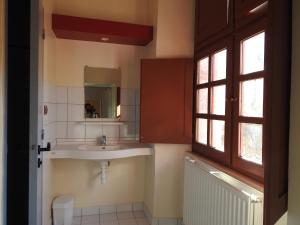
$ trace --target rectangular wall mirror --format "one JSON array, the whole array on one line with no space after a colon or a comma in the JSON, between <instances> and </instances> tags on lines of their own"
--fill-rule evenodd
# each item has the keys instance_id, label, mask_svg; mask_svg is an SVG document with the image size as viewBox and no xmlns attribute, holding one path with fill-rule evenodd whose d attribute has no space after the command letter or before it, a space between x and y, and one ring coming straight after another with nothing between
<instances>
[{"instance_id":1,"label":"rectangular wall mirror","mask_svg":"<svg viewBox=\"0 0 300 225\"><path fill-rule=\"evenodd\" d=\"M121 69L104 68L100 68L92 67L85 66L84 71L84 83L85 105L85 118L95 118L118 119L120 116L120 110L121 78Z\"/></svg>"}]
</instances>

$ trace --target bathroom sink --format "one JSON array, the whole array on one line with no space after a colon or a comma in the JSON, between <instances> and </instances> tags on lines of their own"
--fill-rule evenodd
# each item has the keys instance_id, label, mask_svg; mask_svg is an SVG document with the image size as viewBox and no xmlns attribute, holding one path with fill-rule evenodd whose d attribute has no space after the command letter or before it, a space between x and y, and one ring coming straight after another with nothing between
<instances>
[{"instance_id":1,"label":"bathroom sink","mask_svg":"<svg viewBox=\"0 0 300 225\"><path fill-rule=\"evenodd\" d=\"M124 158L140 156L145 156L153 154L153 150L150 145L138 144L122 144L101 146L99 145L75 144L65 144L61 145L58 145L49 152L44 152L43 157L54 159L72 159L95 160L108 160Z\"/></svg>"},{"instance_id":2,"label":"bathroom sink","mask_svg":"<svg viewBox=\"0 0 300 225\"><path fill-rule=\"evenodd\" d=\"M122 146L120 145L106 145L102 146L94 145L79 145L78 148L80 150L97 151L106 151L104 150L111 151L121 149L122 149Z\"/></svg>"}]
</instances>

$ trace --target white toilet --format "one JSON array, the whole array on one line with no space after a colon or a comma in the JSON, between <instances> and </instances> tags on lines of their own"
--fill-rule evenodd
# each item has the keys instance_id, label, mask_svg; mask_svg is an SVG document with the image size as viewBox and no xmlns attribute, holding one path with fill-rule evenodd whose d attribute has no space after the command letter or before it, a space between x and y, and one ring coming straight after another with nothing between
<instances>
[{"instance_id":1,"label":"white toilet","mask_svg":"<svg viewBox=\"0 0 300 225\"><path fill-rule=\"evenodd\" d=\"M54 199L52 209L53 207L53 224L56 225L72 225L73 219L73 218L74 198L71 196L61 196Z\"/></svg>"}]
</instances>

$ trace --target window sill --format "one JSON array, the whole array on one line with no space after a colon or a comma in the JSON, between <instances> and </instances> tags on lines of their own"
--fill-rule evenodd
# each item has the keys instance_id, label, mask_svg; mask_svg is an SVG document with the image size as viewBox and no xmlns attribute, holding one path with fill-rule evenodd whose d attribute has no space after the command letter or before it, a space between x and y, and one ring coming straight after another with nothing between
<instances>
[{"instance_id":1,"label":"window sill","mask_svg":"<svg viewBox=\"0 0 300 225\"><path fill-rule=\"evenodd\" d=\"M263 193L264 191L264 184L259 182L256 180L246 176L242 174L237 171L223 165L219 163L213 161L202 156L198 153L193 152L189 152L188 151L187 156L191 156L197 160L203 161L204 162L226 174L242 182L259 191Z\"/></svg>"}]
</instances>

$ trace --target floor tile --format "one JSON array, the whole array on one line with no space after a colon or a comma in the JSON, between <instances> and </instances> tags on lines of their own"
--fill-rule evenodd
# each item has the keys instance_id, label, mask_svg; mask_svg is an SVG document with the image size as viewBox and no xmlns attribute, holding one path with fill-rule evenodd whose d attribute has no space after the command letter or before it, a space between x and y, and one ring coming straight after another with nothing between
<instances>
[{"instance_id":1,"label":"floor tile","mask_svg":"<svg viewBox=\"0 0 300 225\"><path fill-rule=\"evenodd\" d=\"M125 219L123 220L119 220L119 225L137 225L137 223L135 219Z\"/></svg>"},{"instance_id":2,"label":"floor tile","mask_svg":"<svg viewBox=\"0 0 300 225\"><path fill-rule=\"evenodd\" d=\"M117 216L119 220L130 219L134 219L134 216L132 212L121 212L117 213Z\"/></svg>"},{"instance_id":3,"label":"floor tile","mask_svg":"<svg viewBox=\"0 0 300 225\"><path fill-rule=\"evenodd\" d=\"M83 216L94 215L99 215L100 213L100 211L98 207L92 207L88 208L83 208L82 210L82 214Z\"/></svg>"},{"instance_id":4,"label":"floor tile","mask_svg":"<svg viewBox=\"0 0 300 225\"><path fill-rule=\"evenodd\" d=\"M135 218L145 218L145 213L142 211L134 211L133 213Z\"/></svg>"},{"instance_id":5,"label":"floor tile","mask_svg":"<svg viewBox=\"0 0 300 225\"><path fill-rule=\"evenodd\" d=\"M100 216L98 215L90 215L88 216L82 216L82 225L86 225L99 224L100 220L99 219Z\"/></svg>"},{"instance_id":6,"label":"floor tile","mask_svg":"<svg viewBox=\"0 0 300 225\"><path fill-rule=\"evenodd\" d=\"M81 217L73 217L73 220L72 225L81 225Z\"/></svg>"},{"instance_id":7,"label":"floor tile","mask_svg":"<svg viewBox=\"0 0 300 225\"><path fill-rule=\"evenodd\" d=\"M116 206L112 205L108 206L104 206L100 207L100 214L102 214L115 213L116 211Z\"/></svg>"},{"instance_id":8,"label":"floor tile","mask_svg":"<svg viewBox=\"0 0 300 225\"><path fill-rule=\"evenodd\" d=\"M149 223L147 219L145 218L137 218L136 221L138 225L149 225Z\"/></svg>"},{"instance_id":9,"label":"floor tile","mask_svg":"<svg viewBox=\"0 0 300 225\"><path fill-rule=\"evenodd\" d=\"M114 221L104 221L100 222L100 225L119 225L118 221L116 220Z\"/></svg>"},{"instance_id":10,"label":"floor tile","mask_svg":"<svg viewBox=\"0 0 300 225\"><path fill-rule=\"evenodd\" d=\"M114 221L118 220L117 214L115 213L110 213L108 214L104 214L100 215L100 222L105 221Z\"/></svg>"}]
</instances>

